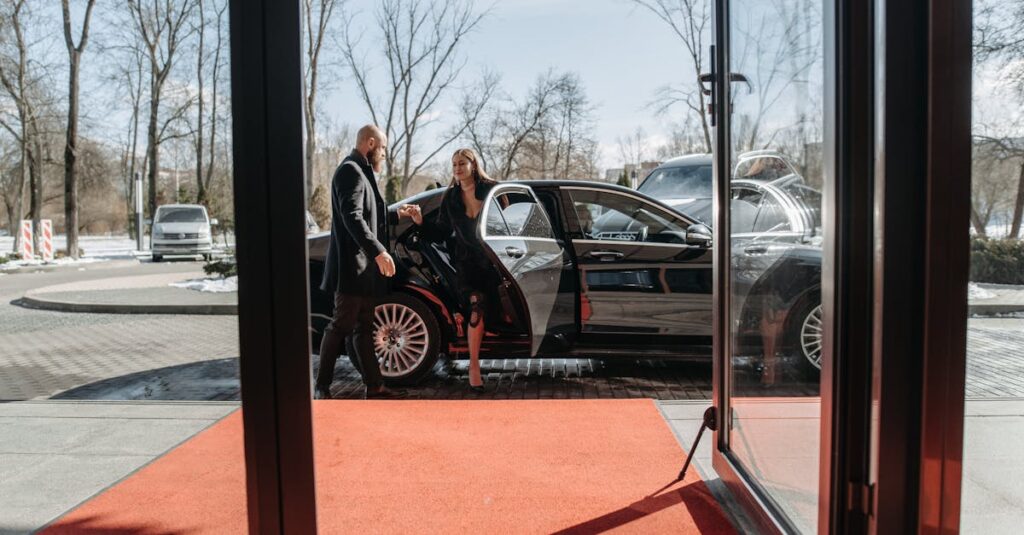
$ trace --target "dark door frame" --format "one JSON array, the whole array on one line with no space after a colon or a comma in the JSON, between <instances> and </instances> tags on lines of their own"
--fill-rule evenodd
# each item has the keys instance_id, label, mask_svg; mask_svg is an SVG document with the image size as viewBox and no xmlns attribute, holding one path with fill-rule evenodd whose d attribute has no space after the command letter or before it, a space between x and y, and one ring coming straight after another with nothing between
<instances>
[{"instance_id":1,"label":"dark door frame","mask_svg":"<svg viewBox=\"0 0 1024 535\"><path fill-rule=\"evenodd\" d=\"M825 5L825 174L825 233L832 238L825 246L822 293L826 326L821 395L822 399L819 516L819 533L958 533L959 527L966 351L966 288L969 260L971 21L971 0L879 0L864 2L834 1ZM729 249L719 245L715 260L715 404L720 408L714 467L751 518L766 532L792 530L770 500L731 458L726 430L729 411L728 273ZM715 83L716 127L716 198L727 199L729 163L728 87ZM728 0L716 0L714 72L728 72ZM715 208L715 244L728 243L727 210Z\"/></svg>"},{"instance_id":2,"label":"dark door frame","mask_svg":"<svg viewBox=\"0 0 1024 535\"><path fill-rule=\"evenodd\" d=\"M873 364L875 368L872 403L876 410L872 432L874 499L870 530L879 533L958 533L959 527L966 357L967 289L969 250L972 7L970 0L876 0L879 74L877 82L876 174L875 291Z\"/></svg>"},{"instance_id":3,"label":"dark door frame","mask_svg":"<svg viewBox=\"0 0 1024 535\"><path fill-rule=\"evenodd\" d=\"M826 1L826 94L835 99L826 116L827 148L826 173L833 173L826 223L835 241L825 254L825 274L838 283L823 283L827 335L822 394L822 471L820 532L957 532L959 526L965 365L970 149L971 0L877 0L873 3ZM232 96L237 255L240 270L239 321L249 523L251 533L314 532L316 527L309 360L309 356L307 251L304 236L300 9L297 1L231 0ZM728 434L717 432L715 469L766 532L790 529L728 455ZM715 257L715 333L727 329L728 247L717 246ZM728 337L716 336L714 394L721 425L728 416ZM716 144L728 147L728 95L725 83L712 88L717 109ZM717 199L728 198L729 155L720 149L715 155ZM716 0L715 34L720 44L727 35L728 0ZM728 212L715 209L716 244L728 243ZM727 50L719 45L711 60L715 73L726 73ZM873 378L872 407L864 403L866 378ZM866 273L867 236L871 236L871 280ZM865 441L865 423L874 420L870 440ZM866 339L871 343L871 364L865 362ZM865 462L871 458L871 480L865 480ZM864 295L872 295L875 304L867 308ZM898 35L888 47L886 35Z\"/></svg>"},{"instance_id":4,"label":"dark door frame","mask_svg":"<svg viewBox=\"0 0 1024 535\"><path fill-rule=\"evenodd\" d=\"M236 253L239 275L239 317L241 394L244 428L249 533L316 533L316 514L312 434L308 264L305 234L305 186L303 161L301 20L299 0L230 0L231 80Z\"/></svg>"}]
</instances>

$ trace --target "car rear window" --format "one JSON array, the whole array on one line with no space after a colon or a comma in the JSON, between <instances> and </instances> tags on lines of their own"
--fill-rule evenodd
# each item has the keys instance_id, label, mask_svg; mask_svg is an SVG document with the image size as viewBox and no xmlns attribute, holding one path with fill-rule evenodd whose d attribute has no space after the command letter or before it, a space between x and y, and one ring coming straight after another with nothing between
<instances>
[{"instance_id":1,"label":"car rear window","mask_svg":"<svg viewBox=\"0 0 1024 535\"><path fill-rule=\"evenodd\" d=\"M200 208L160 208L158 212L157 221L161 223L199 223L206 222L205 212Z\"/></svg>"}]
</instances>

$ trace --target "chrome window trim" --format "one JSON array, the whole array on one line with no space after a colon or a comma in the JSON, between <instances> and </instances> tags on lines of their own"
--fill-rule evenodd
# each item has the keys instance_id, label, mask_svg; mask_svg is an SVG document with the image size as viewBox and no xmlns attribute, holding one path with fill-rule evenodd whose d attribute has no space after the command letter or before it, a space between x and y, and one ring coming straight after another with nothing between
<instances>
[{"instance_id":1,"label":"chrome window trim","mask_svg":"<svg viewBox=\"0 0 1024 535\"><path fill-rule=\"evenodd\" d=\"M616 190L577 186L563 186L559 189L570 191L576 190L579 191L592 191L592 192L613 194L631 198L658 209L668 217L677 219L681 219L686 223L686 227L699 223L683 213L671 208L665 208L657 204L651 203L650 200L631 193L624 192Z\"/></svg>"},{"instance_id":2,"label":"chrome window trim","mask_svg":"<svg viewBox=\"0 0 1024 535\"><path fill-rule=\"evenodd\" d=\"M519 184L498 184L493 187L484 201L478 222L478 228L484 241L500 239L558 243L556 238L525 237L519 236L491 236L487 234L487 228L486 224L487 218L490 212L490 208L496 195L507 190L518 190L527 193L533 200L536 205L540 207L540 212L548 224L550 232L553 236L555 231L553 226L544 207L530 187Z\"/></svg>"}]
</instances>

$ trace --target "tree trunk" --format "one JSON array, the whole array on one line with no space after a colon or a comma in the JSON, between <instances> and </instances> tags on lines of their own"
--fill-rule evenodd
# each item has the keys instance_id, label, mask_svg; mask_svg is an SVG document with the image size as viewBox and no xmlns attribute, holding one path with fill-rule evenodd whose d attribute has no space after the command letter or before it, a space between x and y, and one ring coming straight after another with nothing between
<instances>
[{"instance_id":1,"label":"tree trunk","mask_svg":"<svg viewBox=\"0 0 1024 535\"><path fill-rule=\"evenodd\" d=\"M66 247L68 256L75 259L79 258L78 241L78 194L76 170L77 148L79 62L80 56L78 52L72 51L70 57L69 96L68 117L64 163L65 179L64 183Z\"/></svg>"},{"instance_id":2,"label":"tree trunk","mask_svg":"<svg viewBox=\"0 0 1024 535\"><path fill-rule=\"evenodd\" d=\"M204 91L204 77L205 29L206 25L203 0L199 0L197 4L199 11L198 50L197 59L197 75L198 95L197 130L194 140L196 166L197 204L205 204L207 195L203 177L204 171L203 155L204 113L205 96Z\"/></svg>"},{"instance_id":3,"label":"tree trunk","mask_svg":"<svg viewBox=\"0 0 1024 535\"><path fill-rule=\"evenodd\" d=\"M1020 231L1024 209L1024 156L1022 158L1019 168L1018 188L1013 215L1011 229L1009 237L1017 240L1020 236Z\"/></svg>"},{"instance_id":4,"label":"tree trunk","mask_svg":"<svg viewBox=\"0 0 1024 535\"><path fill-rule=\"evenodd\" d=\"M39 138L38 125L34 116L30 121L32 132L32 149L29 153L30 197L30 211L33 222L33 248L37 255L40 251L39 245L42 199L42 148Z\"/></svg>"},{"instance_id":5,"label":"tree trunk","mask_svg":"<svg viewBox=\"0 0 1024 535\"><path fill-rule=\"evenodd\" d=\"M976 232L978 236L983 238L987 237L986 231L986 227L985 222L981 220L981 218L976 209L972 207L970 217L971 215L971 222L974 227Z\"/></svg>"},{"instance_id":6,"label":"tree trunk","mask_svg":"<svg viewBox=\"0 0 1024 535\"><path fill-rule=\"evenodd\" d=\"M148 197L148 217L154 217L157 204L157 181L159 170L158 156L159 154L159 141L157 135L157 128L160 98L158 89L154 86L154 91L151 96L150 103L150 110L147 134L147 139L148 145L147 149L148 169L148 184L149 188Z\"/></svg>"}]
</instances>

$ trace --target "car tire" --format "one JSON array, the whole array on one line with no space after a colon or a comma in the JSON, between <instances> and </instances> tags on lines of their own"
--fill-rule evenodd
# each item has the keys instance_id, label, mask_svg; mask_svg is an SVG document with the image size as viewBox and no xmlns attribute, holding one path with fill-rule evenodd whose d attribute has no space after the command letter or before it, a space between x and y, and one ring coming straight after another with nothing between
<instances>
[{"instance_id":1,"label":"car tire","mask_svg":"<svg viewBox=\"0 0 1024 535\"><path fill-rule=\"evenodd\" d=\"M373 335L374 347L385 383L397 385L409 385L416 384L432 372L441 348L441 334L438 321L431 308L417 298L405 294L393 293L384 298L376 307Z\"/></svg>"},{"instance_id":2,"label":"car tire","mask_svg":"<svg viewBox=\"0 0 1024 535\"><path fill-rule=\"evenodd\" d=\"M798 366L808 378L817 378L820 374L823 338L822 305L819 291L814 291L800 298L787 315L787 353L794 356L798 362Z\"/></svg>"},{"instance_id":3,"label":"car tire","mask_svg":"<svg viewBox=\"0 0 1024 535\"><path fill-rule=\"evenodd\" d=\"M157 263L161 262L163 259L164 258L160 255L152 255L152 262Z\"/></svg>"}]
</instances>

